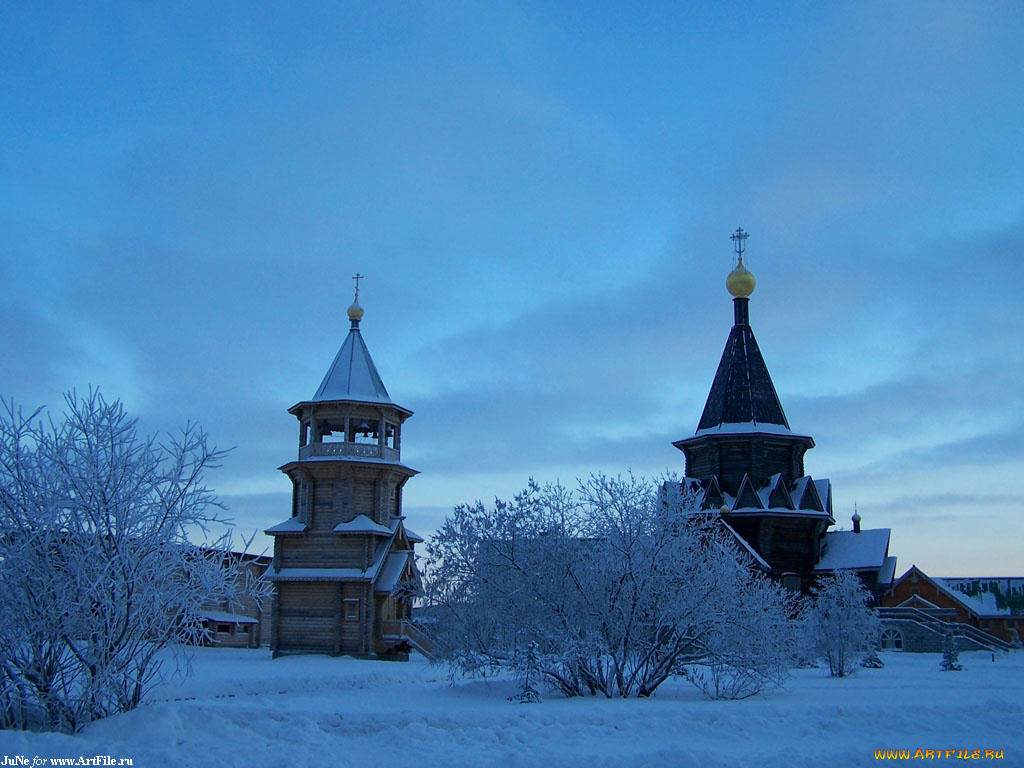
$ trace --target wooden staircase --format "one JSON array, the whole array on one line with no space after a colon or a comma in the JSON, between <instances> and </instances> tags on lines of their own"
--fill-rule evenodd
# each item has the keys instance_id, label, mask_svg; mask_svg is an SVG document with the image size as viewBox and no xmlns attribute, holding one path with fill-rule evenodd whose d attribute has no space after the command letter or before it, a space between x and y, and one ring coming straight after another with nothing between
<instances>
[{"instance_id":1,"label":"wooden staircase","mask_svg":"<svg viewBox=\"0 0 1024 768\"><path fill-rule=\"evenodd\" d=\"M1012 645L990 634L971 625L952 621L945 621L925 611L910 607L878 608L878 616L882 619L896 619L913 621L930 629L940 634L950 631L956 636L968 638L988 650L1008 651L1013 649Z\"/></svg>"},{"instance_id":2,"label":"wooden staircase","mask_svg":"<svg viewBox=\"0 0 1024 768\"><path fill-rule=\"evenodd\" d=\"M418 651L428 658L432 658L434 647L429 635L422 630L415 622L408 620L381 620L382 637L388 641L392 641L396 647L403 644L407 644L412 648Z\"/></svg>"}]
</instances>

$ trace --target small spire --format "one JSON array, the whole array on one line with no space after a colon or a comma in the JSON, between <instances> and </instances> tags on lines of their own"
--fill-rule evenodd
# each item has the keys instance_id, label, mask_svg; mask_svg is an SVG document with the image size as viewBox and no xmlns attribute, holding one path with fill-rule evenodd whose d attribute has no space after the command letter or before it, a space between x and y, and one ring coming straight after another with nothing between
<instances>
[{"instance_id":1,"label":"small spire","mask_svg":"<svg viewBox=\"0 0 1024 768\"><path fill-rule=\"evenodd\" d=\"M857 505L855 501L855 509L854 513L851 518L853 525L853 529L854 533L860 533L860 527L861 517L857 509Z\"/></svg>"},{"instance_id":2,"label":"small spire","mask_svg":"<svg viewBox=\"0 0 1024 768\"><path fill-rule=\"evenodd\" d=\"M351 329L357 329L364 314L364 310L359 304L358 300L359 290L359 280L366 277L357 272L352 279L355 280L355 293L354 300L347 311L348 316L351 322Z\"/></svg>"}]
</instances>

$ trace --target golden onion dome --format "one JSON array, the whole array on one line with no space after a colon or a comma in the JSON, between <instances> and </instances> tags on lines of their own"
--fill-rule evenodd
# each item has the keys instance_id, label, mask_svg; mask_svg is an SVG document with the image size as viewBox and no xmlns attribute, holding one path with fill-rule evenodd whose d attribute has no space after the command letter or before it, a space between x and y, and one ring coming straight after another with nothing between
<instances>
[{"instance_id":1,"label":"golden onion dome","mask_svg":"<svg viewBox=\"0 0 1024 768\"><path fill-rule=\"evenodd\" d=\"M361 320L364 314L364 310L359 304L356 298L347 310L348 317L351 321L355 321L357 322Z\"/></svg>"},{"instance_id":2,"label":"golden onion dome","mask_svg":"<svg viewBox=\"0 0 1024 768\"><path fill-rule=\"evenodd\" d=\"M726 281L726 285L727 289L732 296L736 298L747 298L753 293L756 283L755 276L743 265L742 256L739 256L737 265L729 274Z\"/></svg>"}]
</instances>

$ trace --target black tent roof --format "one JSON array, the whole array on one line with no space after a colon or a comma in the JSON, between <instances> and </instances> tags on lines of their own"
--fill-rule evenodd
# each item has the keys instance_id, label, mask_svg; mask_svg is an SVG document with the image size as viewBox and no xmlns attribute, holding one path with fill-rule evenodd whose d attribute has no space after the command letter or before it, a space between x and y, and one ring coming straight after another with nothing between
<instances>
[{"instance_id":1,"label":"black tent roof","mask_svg":"<svg viewBox=\"0 0 1024 768\"><path fill-rule=\"evenodd\" d=\"M697 429L701 430L718 427L723 424L774 424L789 429L787 420L767 368L749 324L741 321L746 319L746 312L737 312L737 322L731 330ZM747 302L745 298L733 300Z\"/></svg>"}]
</instances>

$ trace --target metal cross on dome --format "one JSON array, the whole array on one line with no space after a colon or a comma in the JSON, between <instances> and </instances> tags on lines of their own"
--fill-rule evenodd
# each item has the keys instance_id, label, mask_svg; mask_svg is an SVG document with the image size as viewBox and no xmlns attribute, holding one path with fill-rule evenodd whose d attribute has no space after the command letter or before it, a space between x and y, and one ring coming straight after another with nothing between
<instances>
[{"instance_id":1,"label":"metal cross on dome","mask_svg":"<svg viewBox=\"0 0 1024 768\"><path fill-rule=\"evenodd\" d=\"M745 241L750 235L740 227L738 227L735 233L730 236L730 239L734 242L734 246L737 256L741 258L745 250Z\"/></svg>"},{"instance_id":2,"label":"metal cross on dome","mask_svg":"<svg viewBox=\"0 0 1024 768\"><path fill-rule=\"evenodd\" d=\"M355 299L358 300L359 286L359 280L366 277L357 272L352 278L355 282Z\"/></svg>"}]
</instances>

